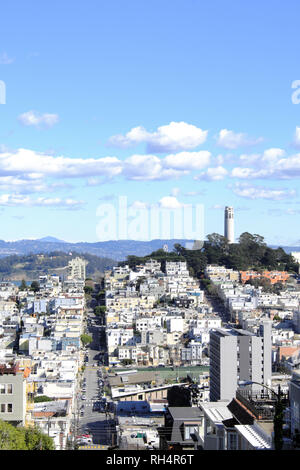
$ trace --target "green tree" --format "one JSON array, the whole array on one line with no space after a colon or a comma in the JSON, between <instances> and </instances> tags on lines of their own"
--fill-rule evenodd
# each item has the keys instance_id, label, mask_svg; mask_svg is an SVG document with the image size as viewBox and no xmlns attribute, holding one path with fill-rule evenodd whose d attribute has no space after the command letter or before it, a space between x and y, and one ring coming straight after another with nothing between
<instances>
[{"instance_id":1,"label":"green tree","mask_svg":"<svg viewBox=\"0 0 300 470\"><path fill-rule=\"evenodd\" d=\"M104 315L106 311L106 307L104 306L96 306L94 310L95 315L99 316L103 316Z\"/></svg>"},{"instance_id":2,"label":"green tree","mask_svg":"<svg viewBox=\"0 0 300 470\"><path fill-rule=\"evenodd\" d=\"M0 450L55 450L54 442L51 438L43 433L36 427L32 428L19 427L15 427L9 423L0 420Z\"/></svg>"},{"instance_id":3,"label":"green tree","mask_svg":"<svg viewBox=\"0 0 300 470\"><path fill-rule=\"evenodd\" d=\"M84 292L87 294L91 294L93 291L93 287L89 286L85 286L84 288Z\"/></svg>"},{"instance_id":4,"label":"green tree","mask_svg":"<svg viewBox=\"0 0 300 470\"><path fill-rule=\"evenodd\" d=\"M81 343L82 341L83 346L87 346L86 345L91 343L92 342L92 338L91 336L86 334L82 334L80 338L81 338Z\"/></svg>"},{"instance_id":5,"label":"green tree","mask_svg":"<svg viewBox=\"0 0 300 470\"><path fill-rule=\"evenodd\" d=\"M51 401L54 399L45 395L40 395L42 396L38 396L34 397L34 403L38 403L43 402Z\"/></svg>"},{"instance_id":6,"label":"green tree","mask_svg":"<svg viewBox=\"0 0 300 470\"><path fill-rule=\"evenodd\" d=\"M39 281L32 281L31 286L32 287L30 287L33 292L38 292L40 290L40 286L38 282Z\"/></svg>"},{"instance_id":7,"label":"green tree","mask_svg":"<svg viewBox=\"0 0 300 470\"><path fill-rule=\"evenodd\" d=\"M20 428L16 428L10 424L5 422L1 420L0 423L0 450L26 450L26 445L24 435Z\"/></svg>"},{"instance_id":8,"label":"green tree","mask_svg":"<svg viewBox=\"0 0 300 470\"><path fill-rule=\"evenodd\" d=\"M253 235L247 232L245 232L240 235L239 239L239 243L242 250L247 256L249 263L249 267L254 267L262 264L262 260L267 248L266 244L263 237L257 234Z\"/></svg>"},{"instance_id":9,"label":"green tree","mask_svg":"<svg viewBox=\"0 0 300 470\"><path fill-rule=\"evenodd\" d=\"M223 236L217 233L214 233L207 235L207 238L209 245L213 247L221 250L224 251L227 249L228 245L228 240Z\"/></svg>"},{"instance_id":10,"label":"green tree","mask_svg":"<svg viewBox=\"0 0 300 470\"><path fill-rule=\"evenodd\" d=\"M25 280L23 279L22 279L19 289L22 291L27 290L27 285Z\"/></svg>"},{"instance_id":11,"label":"green tree","mask_svg":"<svg viewBox=\"0 0 300 470\"><path fill-rule=\"evenodd\" d=\"M26 428L25 431L25 441L27 450L55 450L53 439L51 438L47 435L43 433L37 428Z\"/></svg>"}]
</instances>

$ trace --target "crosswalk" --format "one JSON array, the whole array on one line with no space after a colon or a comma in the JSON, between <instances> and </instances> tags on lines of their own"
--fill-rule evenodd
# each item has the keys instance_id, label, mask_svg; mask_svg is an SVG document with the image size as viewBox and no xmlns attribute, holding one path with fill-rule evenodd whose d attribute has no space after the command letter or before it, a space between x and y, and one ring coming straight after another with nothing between
<instances>
[{"instance_id":1,"label":"crosswalk","mask_svg":"<svg viewBox=\"0 0 300 470\"><path fill-rule=\"evenodd\" d=\"M109 447L104 445L100 445L94 444L96 445L88 445L80 446L79 445L78 450L107 450L108 448Z\"/></svg>"},{"instance_id":2,"label":"crosswalk","mask_svg":"<svg viewBox=\"0 0 300 470\"><path fill-rule=\"evenodd\" d=\"M100 401L100 397L99 399L95 399L85 400L81 403L85 406L91 406L96 403Z\"/></svg>"}]
</instances>

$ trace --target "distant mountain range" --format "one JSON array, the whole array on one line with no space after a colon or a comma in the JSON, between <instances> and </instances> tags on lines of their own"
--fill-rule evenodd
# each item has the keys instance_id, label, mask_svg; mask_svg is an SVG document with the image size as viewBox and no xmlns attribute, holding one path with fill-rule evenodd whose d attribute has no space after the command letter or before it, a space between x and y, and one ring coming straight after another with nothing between
<instances>
[{"instance_id":1,"label":"distant mountain range","mask_svg":"<svg viewBox=\"0 0 300 470\"><path fill-rule=\"evenodd\" d=\"M36 240L36 241L43 242L51 242L56 243L54 242L61 243L68 243L63 240L58 239L54 237L48 236L46 237L44 237Z\"/></svg>"},{"instance_id":2,"label":"distant mountain range","mask_svg":"<svg viewBox=\"0 0 300 470\"><path fill-rule=\"evenodd\" d=\"M55 251L70 253L73 251L79 253L87 253L95 255L99 257L106 257L118 261L124 261L128 255L144 256L167 245L169 250L172 251L175 243L178 243L184 246L188 243L194 242L193 240L175 239L168 240L162 239L157 239L149 241L122 240L99 242L85 242L71 243L49 236L34 240L23 240L8 242L0 239L0 257L8 256L13 254L22 255L45 253L49 253ZM300 247L281 246L288 254L292 251L300 251ZM276 248L279 246L270 245L271 248Z\"/></svg>"},{"instance_id":3,"label":"distant mountain range","mask_svg":"<svg viewBox=\"0 0 300 470\"><path fill-rule=\"evenodd\" d=\"M89 253L101 257L110 258L117 261L124 261L128 255L144 256L167 245L169 250L172 251L175 243L178 243L184 246L188 242L193 242L193 240L174 239L170 240L165 240L159 239L148 241L121 240L90 243L86 242L71 243L49 236L43 238L34 240L23 240L8 242L0 239L0 257L12 255L23 255L43 253L49 253L55 251L70 253L73 251L79 253Z\"/></svg>"}]
</instances>

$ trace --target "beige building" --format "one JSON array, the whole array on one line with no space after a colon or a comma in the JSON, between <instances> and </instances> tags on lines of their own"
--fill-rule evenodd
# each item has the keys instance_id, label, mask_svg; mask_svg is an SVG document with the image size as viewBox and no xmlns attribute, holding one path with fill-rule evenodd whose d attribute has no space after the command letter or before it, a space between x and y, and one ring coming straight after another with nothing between
<instances>
[{"instance_id":1,"label":"beige building","mask_svg":"<svg viewBox=\"0 0 300 470\"><path fill-rule=\"evenodd\" d=\"M68 279L74 279L85 280L86 278L86 269L87 261L81 258L77 257L75 258L70 260L68 264Z\"/></svg>"}]
</instances>

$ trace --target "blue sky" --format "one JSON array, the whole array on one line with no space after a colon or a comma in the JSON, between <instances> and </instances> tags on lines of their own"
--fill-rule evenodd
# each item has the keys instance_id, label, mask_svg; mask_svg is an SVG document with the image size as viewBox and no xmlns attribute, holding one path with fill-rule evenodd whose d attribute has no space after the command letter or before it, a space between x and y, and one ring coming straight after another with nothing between
<instances>
[{"instance_id":1,"label":"blue sky","mask_svg":"<svg viewBox=\"0 0 300 470\"><path fill-rule=\"evenodd\" d=\"M300 203L299 190L300 162L300 104L292 101L292 82L300 80L299 1L264 2L177 0L147 0L27 1L18 0L1 7L0 52L0 79L6 86L5 104L0 104L0 189L1 239L39 238L48 235L71 241L99 241L97 208L105 203L118 206L118 196L127 196L130 207L149 211L151 205L167 210L202 204L204 208L204 233L223 232L223 212L225 204L235 207L236 238L244 231L263 235L269 244L300 244Z\"/></svg>"}]
</instances>

